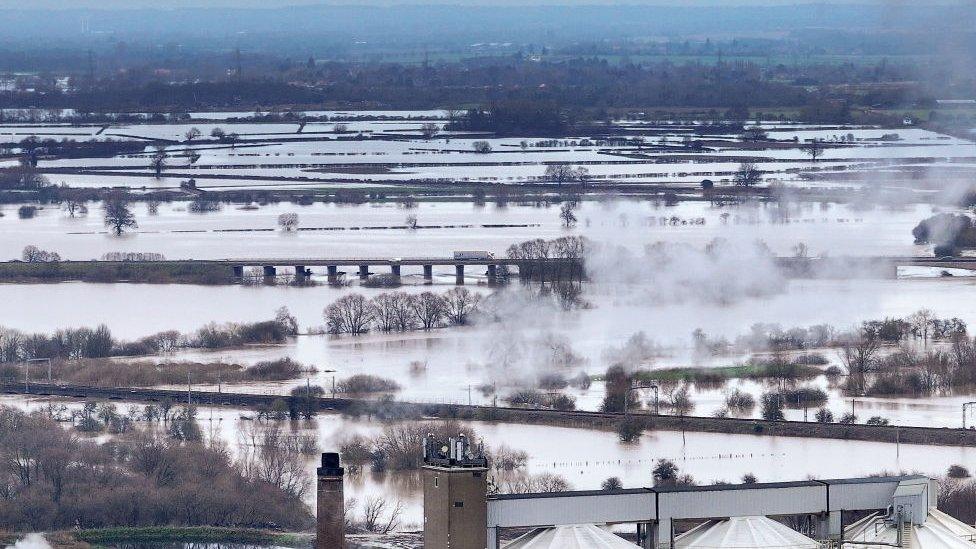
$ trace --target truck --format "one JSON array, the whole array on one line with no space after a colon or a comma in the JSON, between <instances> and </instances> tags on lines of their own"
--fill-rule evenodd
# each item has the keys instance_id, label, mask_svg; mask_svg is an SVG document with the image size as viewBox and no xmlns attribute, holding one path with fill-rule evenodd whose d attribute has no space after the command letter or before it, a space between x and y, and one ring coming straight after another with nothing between
<instances>
[{"instance_id":1,"label":"truck","mask_svg":"<svg viewBox=\"0 0 976 549\"><path fill-rule=\"evenodd\" d=\"M487 251L467 251L453 251L453 259L458 260L487 260L494 259L494 253Z\"/></svg>"}]
</instances>

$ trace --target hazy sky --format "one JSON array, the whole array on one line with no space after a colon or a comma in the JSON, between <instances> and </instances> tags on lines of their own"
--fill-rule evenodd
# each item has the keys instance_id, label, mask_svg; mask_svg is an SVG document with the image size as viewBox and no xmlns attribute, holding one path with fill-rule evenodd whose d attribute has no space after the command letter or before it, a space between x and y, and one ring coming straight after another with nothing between
<instances>
[{"instance_id":1,"label":"hazy sky","mask_svg":"<svg viewBox=\"0 0 976 549\"><path fill-rule=\"evenodd\" d=\"M909 0L163 0L32 0L26 3L22 0L0 0L0 9L59 9L82 8L122 9L141 8L232 7L269 8L296 5L372 5L417 4L484 5L570 5L574 4L603 5L626 4L630 5L709 6L752 6L806 4L890 4L909 3ZM943 0L929 3L950 4L974 4L976 0Z\"/></svg>"}]
</instances>

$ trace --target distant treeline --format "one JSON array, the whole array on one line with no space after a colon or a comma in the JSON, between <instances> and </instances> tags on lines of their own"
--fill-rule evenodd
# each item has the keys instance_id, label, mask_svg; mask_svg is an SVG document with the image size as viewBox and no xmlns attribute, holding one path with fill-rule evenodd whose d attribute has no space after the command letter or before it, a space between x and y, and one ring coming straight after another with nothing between
<instances>
[{"instance_id":1,"label":"distant treeline","mask_svg":"<svg viewBox=\"0 0 976 549\"><path fill-rule=\"evenodd\" d=\"M73 108L80 112L138 111L161 112L234 108L247 110L274 105L312 107L377 107L397 109L432 109L479 105L456 127L497 131L556 133L581 113L601 119L609 109L756 107L760 108L811 107L810 115L822 118L849 116L849 111L831 105L864 105L890 107L918 101L924 92L905 86L874 89L868 87L827 96L810 90L809 83L857 80L856 75L838 76L837 68L816 66L790 67L778 66L774 72L748 62L714 64L657 62L637 64L614 64L595 57L545 61L509 57L488 59L482 62L457 62L420 66L391 63L355 64L331 62L292 71L287 81L278 77L177 82L105 78L90 86L67 91L56 88L0 92L0 108Z\"/></svg>"},{"instance_id":2,"label":"distant treeline","mask_svg":"<svg viewBox=\"0 0 976 549\"><path fill-rule=\"evenodd\" d=\"M105 324L94 328L60 329L51 334L31 334L0 326L0 364L35 359L89 359L119 356L145 356L187 348L218 349L235 347L248 344L282 344L289 336L296 335L298 330L297 321L282 307L274 320L248 323L208 324L189 335L174 330L161 332L132 341L123 341L116 338Z\"/></svg>"}]
</instances>

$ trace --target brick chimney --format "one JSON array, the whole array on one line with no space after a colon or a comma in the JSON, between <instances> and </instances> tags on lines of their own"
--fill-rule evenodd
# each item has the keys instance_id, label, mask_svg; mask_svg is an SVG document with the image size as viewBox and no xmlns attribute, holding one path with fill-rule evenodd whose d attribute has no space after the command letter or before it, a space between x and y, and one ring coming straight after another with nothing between
<instances>
[{"instance_id":1,"label":"brick chimney","mask_svg":"<svg viewBox=\"0 0 976 549\"><path fill-rule=\"evenodd\" d=\"M344 493L343 489L344 477L344 470L340 465L339 453L330 452L322 454L321 467L317 468L317 529L314 549L346 549L345 536Z\"/></svg>"}]
</instances>

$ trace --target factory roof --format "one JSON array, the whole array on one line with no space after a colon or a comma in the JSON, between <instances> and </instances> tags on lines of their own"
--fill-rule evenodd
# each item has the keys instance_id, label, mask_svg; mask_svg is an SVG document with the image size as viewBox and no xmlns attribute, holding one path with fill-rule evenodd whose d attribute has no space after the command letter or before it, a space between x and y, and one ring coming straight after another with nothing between
<instances>
[{"instance_id":1,"label":"factory roof","mask_svg":"<svg viewBox=\"0 0 976 549\"><path fill-rule=\"evenodd\" d=\"M567 525L535 529L504 546L504 549L634 549L635 545L604 529L594 525Z\"/></svg>"},{"instance_id":2,"label":"factory roof","mask_svg":"<svg viewBox=\"0 0 976 549\"><path fill-rule=\"evenodd\" d=\"M763 516L745 516L716 521L710 521L696 527L675 539L675 548L680 549L818 549L821 543L795 531L781 523Z\"/></svg>"},{"instance_id":3,"label":"factory roof","mask_svg":"<svg viewBox=\"0 0 976 549\"><path fill-rule=\"evenodd\" d=\"M910 543L903 545L916 549L976 549L976 528L960 521L934 508L930 508L923 524L910 526ZM885 549L898 541L898 529L896 524L878 517L874 519L867 519L851 527L846 539L859 543L844 544L844 549Z\"/></svg>"}]
</instances>

